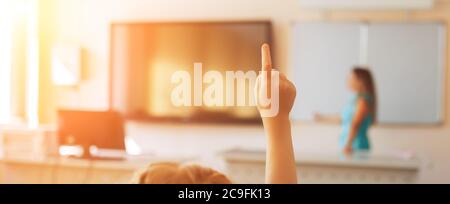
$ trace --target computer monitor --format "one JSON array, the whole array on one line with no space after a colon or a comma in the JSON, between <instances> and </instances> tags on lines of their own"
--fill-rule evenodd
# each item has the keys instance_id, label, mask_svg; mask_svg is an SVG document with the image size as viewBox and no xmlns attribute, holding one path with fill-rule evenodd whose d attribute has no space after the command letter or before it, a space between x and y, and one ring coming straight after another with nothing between
<instances>
[{"instance_id":1,"label":"computer monitor","mask_svg":"<svg viewBox=\"0 0 450 204\"><path fill-rule=\"evenodd\" d=\"M94 146L100 149L121 150L125 150L125 136L124 121L122 117L119 113L113 111L101 112L70 110L60 110L58 113L58 132L59 144L63 146L79 146L83 147L83 157L91 157L90 148Z\"/></svg>"},{"instance_id":2,"label":"computer monitor","mask_svg":"<svg viewBox=\"0 0 450 204\"><path fill-rule=\"evenodd\" d=\"M195 22L119 22L111 24L111 44L110 107L124 114L127 119L141 121L179 123L250 123L261 124L260 114L254 106L215 107L210 106L194 107L189 106L177 107L172 104L171 95L177 85L171 82L172 75L178 71L188 72L194 77L194 63L202 63L203 74L210 71L217 71L221 73L242 71L246 73L249 71L256 72L260 70L261 57L259 51L263 43L271 43L272 34L271 23L267 21L231 21ZM241 97L247 100L253 87L248 82L241 95L234 97Z\"/></svg>"}]
</instances>

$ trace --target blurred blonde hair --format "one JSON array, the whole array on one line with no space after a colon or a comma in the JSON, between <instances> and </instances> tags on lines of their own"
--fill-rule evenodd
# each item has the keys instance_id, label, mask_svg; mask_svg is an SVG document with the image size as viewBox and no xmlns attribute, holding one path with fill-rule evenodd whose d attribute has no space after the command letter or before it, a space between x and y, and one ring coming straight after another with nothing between
<instances>
[{"instance_id":1,"label":"blurred blonde hair","mask_svg":"<svg viewBox=\"0 0 450 204\"><path fill-rule=\"evenodd\" d=\"M205 168L197 165L186 165L174 163L156 163L158 164L153 164L137 173L135 177L133 178L132 183L137 184L231 184L231 181L224 175L214 170L209 168Z\"/></svg>"}]
</instances>

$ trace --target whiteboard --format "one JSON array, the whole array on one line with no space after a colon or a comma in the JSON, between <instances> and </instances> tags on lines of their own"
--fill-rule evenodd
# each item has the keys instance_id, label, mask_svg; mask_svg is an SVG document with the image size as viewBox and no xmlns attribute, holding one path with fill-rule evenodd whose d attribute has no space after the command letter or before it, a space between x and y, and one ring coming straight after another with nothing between
<instances>
[{"instance_id":1,"label":"whiteboard","mask_svg":"<svg viewBox=\"0 0 450 204\"><path fill-rule=\"evenodd\" d=\"M348 74L353 66L359 63L360 59L360 42L354 39L360 39L360 24L334 24L312 23L302 23L304 24L295 25L293 29L292 47L293 52L290 72L299 92L292 114L293 119L308 120L312 120L315 112L319 112L325 114L336 114L344 107L350 95L346 88L346 79Z\"/></svg>"},{"instance_id":2,"label":"whiteboard","mask_svg":"<svg viewBox=\"0 0 450 204\"><path fill-rule=\"evenodd\" d=\"M379 102L379 121L387 123L437 123L442 120L443 84L443 64L444 42L443 27L438 24L432 23L421 23L411 24L404 23L400 24L372 24L369 26L368 55L368 62L374 73L377 83Z\"/></svg>"},{"instance_id":3,"label":"whiteboard","mask_svg":"<svg viewBox=\"0 0 450 204\"><path fill-rule=\"evenodd\" d=\"M438 123L442 121L443 95L443 76L445 45L445 32L442 25L435 23L377 23L373 24L355 23L295 23L292 28L291 59L290 74L299 90L299 94L291 117L296 120L311 120L316 112L326 114L339 114L347 103L351 95L347 88L347 78L353 65L366 64L373 70L376 82L378 97L378 122L383 123L420 123Z\"/></svg>"}]
</instances>

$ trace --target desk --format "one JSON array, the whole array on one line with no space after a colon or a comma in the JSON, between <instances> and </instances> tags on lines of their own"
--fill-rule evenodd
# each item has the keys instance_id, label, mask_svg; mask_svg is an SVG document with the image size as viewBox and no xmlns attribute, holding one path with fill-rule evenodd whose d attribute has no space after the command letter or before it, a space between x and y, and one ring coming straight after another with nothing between
<instances>
[{"instance_id":1,"label":"desk","mask_svg":"<svg viewBox=\"0 0 450 204\"><path fill-rule=\"evenodd\" d=\"M322 155L300 154L296 156L297 172L299 179L299 183L306 184L334 183L353 184L363 183L380 184L407 184L416 182L420 164L419 160L413 159L403 159L392 156L378 156L365 153L360 153L350 157L342 157L338 155ZM264 183L265 173L265 152L261 151L231 150L221 154L226 164L225 171L234 182L239 183L247 183L251 184Z\"/></svg>"},{"instance_id":2,"label":"desk","mask_svg":"<svg viewBox=\"0 0 450 204\"><path fill-rule=\"evenodd\" d=\"M147 166L152 163L156 163L162 161L185 162L195 160L195 158L186 156L130 156L127 160L115 161L89 160L51 156L46 155L54 155L58 153L57 143L54 130L42 128L34 129L20 128L0 129L0 183L15 184L114 184L129 183L136 171Z\"/></svg>"},{"instance_id":3,"label":"desk","mask_svg":"<svg viewBox=\"0 0 450 204\"><path fill-rule=\"evenodd\" d=\"M115 184L128 183L136 171L152 163L163 161L186 162L195 160L195 158L151 157L141 158L119 161L93 161L69 158L41 157L20 156L20 154L14 154L14 156L0 157L0 183L18 184ZM337 156L313 155L302 154L296 157L298 169L299 182L303 184L328 183L402 183L415 183L419 169L419 160L407 160L386 156L376 156L365 154L360 154L350 158L345 158ZM265 153L261 151L254 151L234 150L219 154L225 161L225 172L235 183L254 184L264 183L265 173Z\"/></svg>"},{"instance_id":4,"label":"desk","mask_svg":"<svg viewBox=\"0 0 450 204\"><path fill-rule=\"evenodd\" d=\"M4 157L0 158L0 183L15 184L118 184L129 183L131 179L136 171L147 166L151 163L163 161L184 162L189 161L189 158L159 157L154 157L138 158L120 161L99 161L57 157L33 157L16 155L14 156Z\"/></svg>"}]
</instances>

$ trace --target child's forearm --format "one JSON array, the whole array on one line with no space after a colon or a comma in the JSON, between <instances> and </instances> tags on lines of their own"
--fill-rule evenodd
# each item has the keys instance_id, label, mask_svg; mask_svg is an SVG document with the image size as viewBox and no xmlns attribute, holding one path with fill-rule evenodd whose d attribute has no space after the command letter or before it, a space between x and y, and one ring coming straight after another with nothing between
<instances>
[{"instance_id":1,"label":"child's forearm","mask_svg":"<svg viewBox=\"0 0 450 204\"><path fill-rule=\"evenodd\" d=\"M267 143L266 166L266 183L271 184L297 184L296 166L291 133L291 127L289 117L276 118L267 118L263 119L264 126L266 131Z\"/></svg>"}]
</instances>

